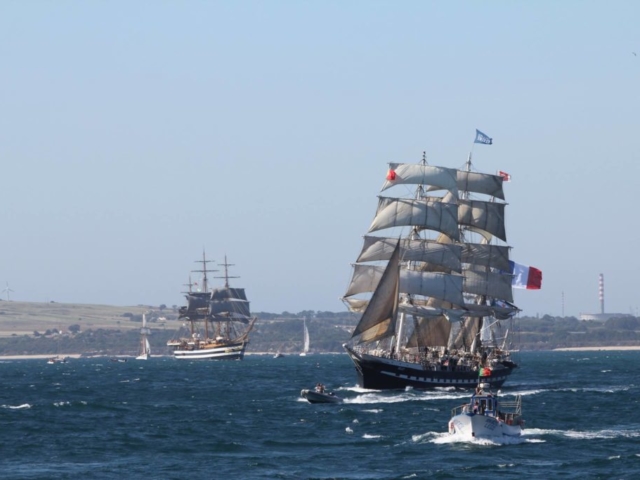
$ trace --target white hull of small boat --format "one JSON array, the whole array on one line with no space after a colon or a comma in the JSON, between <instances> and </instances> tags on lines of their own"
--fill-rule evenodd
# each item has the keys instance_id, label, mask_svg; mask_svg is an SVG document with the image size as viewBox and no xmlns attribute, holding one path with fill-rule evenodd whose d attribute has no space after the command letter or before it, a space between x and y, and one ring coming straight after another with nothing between
<instances>
[{"instance_id":1,"label":"white hull of small boat","mask_svg":"<svg viewBox=\"0 0 640 480\"><path fill-rule=\"evenodd\" d=\"M315 390L303 389L301 392L301 397L305 398L309 403L341 403L343 400L332 393L324 393L316 392Z\"/></svg>"},{"instance_id":2,"label":"white hull of small boat","mask_svg":"<svg viewBox=\"0 0 640 480\"><path fill-rule=\"evenodd\" d=\"M453 417L449 423L449 432L469 440L478 439L501 439L505 437L511 437L516 438L520 437L522 433L522 429L521 425L511 425L492 416L470 413L463 413Z\"/></svg>"}]
</instances>

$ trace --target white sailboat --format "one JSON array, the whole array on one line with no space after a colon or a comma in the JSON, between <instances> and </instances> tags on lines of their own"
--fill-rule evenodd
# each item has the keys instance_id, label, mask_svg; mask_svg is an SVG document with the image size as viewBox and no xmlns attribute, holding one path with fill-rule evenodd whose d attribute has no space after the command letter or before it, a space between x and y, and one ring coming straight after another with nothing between
<instances>
[{"instance_id":1,"label":"white sailboat","mask_svg":"<svg viewBox=\"0 0 640 480\"><path fill-rule=\"evenodd\" d=\"M147 336L151 333L149 328L147 328L146 323L146 316L147 315L143 314L143 325L141 329L141 335L140 354L136 358L136 360L147 360L150 355L150 344L148 340Z\"/></svg>"},{"instance_id":2,"label":"white sailboat","mask_svg":"<svg viewBox=\"0 0 640 480\"><path fill-rule=\"evenodd\" d=\"M308 354L310 345L310 341L308 328L306 322L306 318L303 319L304 333L304 339L303 350L300 354L300 356L305 356Z\"/></svg>"}]
</instances>

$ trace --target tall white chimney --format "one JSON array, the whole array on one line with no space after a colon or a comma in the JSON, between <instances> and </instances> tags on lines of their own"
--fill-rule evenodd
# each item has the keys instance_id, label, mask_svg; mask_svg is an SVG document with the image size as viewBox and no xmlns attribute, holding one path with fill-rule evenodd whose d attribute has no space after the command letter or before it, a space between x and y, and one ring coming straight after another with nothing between
<instances>
[{"instance_id":1,"label":"tall white chimney","mask_svg":"<svg viewBox=\"0 0 640 480\"><path fill-rule=\"evenodd\" d=\"M603 314L605 313L604 300L604 278L602 273L600 273L599 276L599 298L600 302L601 312Z\"/></svg>"}]
</instances>

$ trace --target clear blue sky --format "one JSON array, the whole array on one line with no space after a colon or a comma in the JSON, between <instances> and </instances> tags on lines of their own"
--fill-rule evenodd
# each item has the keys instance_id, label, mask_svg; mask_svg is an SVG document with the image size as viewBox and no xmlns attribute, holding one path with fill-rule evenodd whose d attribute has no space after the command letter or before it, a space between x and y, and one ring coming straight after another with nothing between
<instances>
[{"instance_id":1,"label":"clear blue sky","mask_svg":"<svg viewBox=\"0 0 640 480\"><path fill-rule=\"evenodd\" d=\"M256 311L345 310L339 299L347 287L361 240L371 222L389 161L418 162L425 150L431 164L461 167L471 149L476 127L494 138L494 145L474 148L474 162L477 170L510 172L514 180L506 185L508 239L514 260L543 270L543 291L516 291L516 303L528 314L561 314L570 315L598 311L598 273L605 273L606 311L637 313L640 266L638 217L640 69L640 1L546 1L402 1L5 1L0 4L0 205L0 287L9 282L14 300L114 304L182 304L181 291L204 248L211 259L235 263L236 286L244 286Z\"/></svg>"}]
</instances>

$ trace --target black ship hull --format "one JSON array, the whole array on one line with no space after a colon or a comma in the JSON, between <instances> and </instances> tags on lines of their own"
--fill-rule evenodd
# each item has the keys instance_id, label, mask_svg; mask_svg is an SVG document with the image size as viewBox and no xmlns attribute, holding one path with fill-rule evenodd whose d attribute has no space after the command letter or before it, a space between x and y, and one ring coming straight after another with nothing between
<instances>
[{"instance_id":1,"label":"black ship hull","mask_svg":"<svg viewBox=\"0 0 640 480\"><path fill-rule=\"evenodd\" d=\"M345 346L347 352L355 365L358 377L358 385L363 388L376 390L403 389L410 387L417 389L432 389L438 387L452 387L466 389L474 389L478 383L478 370L434 370L419 364L357 352ZM516 366L513 362L504 362L492 368L491 376L483 378L483 382L488 383L496 389L501 387Z\"/></svg>"}]
</instances>

